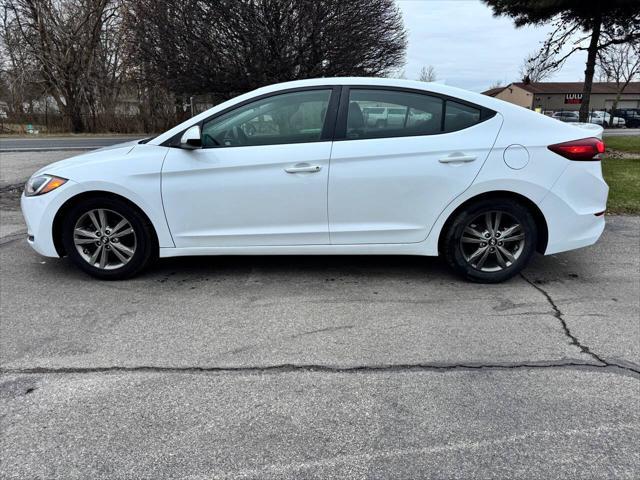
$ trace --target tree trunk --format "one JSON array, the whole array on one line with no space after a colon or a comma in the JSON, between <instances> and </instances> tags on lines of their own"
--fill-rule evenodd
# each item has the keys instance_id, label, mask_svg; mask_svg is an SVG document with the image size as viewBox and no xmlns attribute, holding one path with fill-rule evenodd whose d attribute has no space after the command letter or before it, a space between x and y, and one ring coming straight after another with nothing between
<instances>
[{"instance_id":1,"label":"tree trunk","mask_svg":"<svg viewBox=\"0 0 640 480\"><path fill-rule=\"evenodd\" d=\"M582 101L579 112L579 122L587 122L589 114L590 98L592 87L598 50L598 46L600 37L602 20L599 14L594 20L593 28L589 46L585 73L585 77L582 96Z\"/></svg>"},{"instance_id":2,"label":"tree trunk","mask_svg":"<svg viewBox=\"0 0 640 480\"><path fill-rule=\"evenodd\" d=\"M611 108L612 122L613 120L613 111L617 109L618 103L619 103L621 98L622 90L618 89L617 93Z\"/></svg>"},{"instance_id":3,"label":"tree trunk","mask_svg":"<svg viewBox=\"0 0 640 480\"><path fill-rule=\"evenodd\" d=\"M70 112L70 116L72 133L80 133L84 132L84 126L80 109L74 108Z\"/></svg>"}]
</instances>

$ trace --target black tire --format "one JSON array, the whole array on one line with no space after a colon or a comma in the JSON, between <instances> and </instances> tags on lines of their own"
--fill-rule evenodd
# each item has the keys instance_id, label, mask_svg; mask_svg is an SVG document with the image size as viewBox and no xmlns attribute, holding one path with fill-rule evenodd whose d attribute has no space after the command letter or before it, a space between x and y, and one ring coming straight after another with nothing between
<instances>
[{"instance_id":1,"label":"black tire","mask_svg":"<svg viewBox=\"0 0 640 480\"><path fill-rule=\"evenodd\" d=\"M529 262L536 251L538 234L534 217L528 208L522 204L509 198L494 198L479 201L464 208L448 223L441 246L441 252L448 264L459 274L472 281L482 283L497 283L507 280L520 272ZM482 243L475 245L476 240L469 240L476 237L464 232L468 226L472 226L472 230L480 231L473 222L480 218L486 218L487 213L496 218L496 212L501 212L501 218L507 220L513 225L517 223L521 228L515 230L525 235L521 246L519 239L517 244L505 242L498 247L499 236L490 238L483 242L487 249L493 248L485 259L491 258L495 264L492 268L501 269L493 271L484 271L489 268L489 264L483 269L478 269L469 258L473 256L470 251L484 248ZM507 259L505 255L493 252L499 247L503 251L507 247L514 258L512 262ZM498 254L505 263L506 267L499 265ZM484 238L488 233L486 229L480 232ZM463 243L463 233L465 233L465 243ZM514 233L510 238L518 238Z\"/></svg>"},{"instance_id":2,"label":"black tire","mask_svg":"<svg viewBox=\"0 0 640 480\"><path fill-rule=\"evenodd\" d=\"M66 214L62 226L62 241L66 254L73 263L83 271L96 278L104 280L119 280L129 278L137 274L150 264L157 257L158 251L157 241L153 227L143 213L125 201L112 197L96 197L81 202L72 207ZM78 221L87 213L99 209L110 212L109 215L118 215L128 221L135 237L135 245L134 252L125 264L118 268L106 269L97 267L89 263L78 250L74 241L74 230Z\"/></svg>"}]
</instances>

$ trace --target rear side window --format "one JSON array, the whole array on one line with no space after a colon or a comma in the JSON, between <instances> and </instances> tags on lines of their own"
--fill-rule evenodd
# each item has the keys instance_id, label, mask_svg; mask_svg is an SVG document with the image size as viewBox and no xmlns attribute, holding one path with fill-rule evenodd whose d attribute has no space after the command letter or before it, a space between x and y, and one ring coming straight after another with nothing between
<instances>
[{"instance_id":1,"label":"rear side window","mask_svg":"<svg viewBox=\"0 0 640 480\"><path fill-rule=\"evenodd\" d=\"M470 127L486 119L481 109L463 103L445 99L432 95L405 91L376 89L349 89L346 132L346 139L363 139L429 135L452 132Z\"/></svg>"},{"instance_id":2,"label":"rear side window","mask_svg":"<svg viewBox=\"0 0 640 480\"><path fill-rule=\"evenodd\" d=\"M446 109L444 127L444 132L451 132L467 128L480 122L481 114L481 110L470 106L453 101L447 99L446 104Z\"/></svg>"},{"instance_id":3,"label":"rear side window","mask_svg":"<svg viewBox=\"0 0 640 480\"><path fill-rule=\"evenodd\" d=\"M386 90L367 90L351 89L349 95L346 136L347 139L361 139L406 136L425 135L440 133L441 129L443 106L443 100L437 97L414 93Z\"/></svg>"}]
</instances>

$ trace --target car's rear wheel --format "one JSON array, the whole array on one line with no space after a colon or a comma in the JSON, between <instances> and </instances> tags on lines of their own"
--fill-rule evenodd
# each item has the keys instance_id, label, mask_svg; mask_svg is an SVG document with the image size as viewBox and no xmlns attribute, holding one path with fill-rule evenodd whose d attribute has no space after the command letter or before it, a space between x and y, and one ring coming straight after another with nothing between
<instances>
[{"instance_id":1,"label":"car's rear wheel","mask_svg":"<svg viewBox=\"0 0 640 480\"><path fill-rule=\"evenodd\" d=\"M63 245L68 256L80 269L99 279L117 280L131 277L147 266L157 252L152 226L143 214L125 202L116 198L93 198L78 204L71 208L64 219L62 230Z\"/></svg>"},{"instance_id":2,"label":"car's rear wheel","mask_svg":"<svg viewBox=\"0 0 640 480\"><path fill-rule=\"evenodd\" d=\"M510 199L487 199L466 207L458 213L448 227L442 245L443 253L446 260L458 273L473 281L488 283L495 283L509 279L521 271L528 263L536 250L537 234L535 219L526 206Z\"/></svg>"}]
</instances>

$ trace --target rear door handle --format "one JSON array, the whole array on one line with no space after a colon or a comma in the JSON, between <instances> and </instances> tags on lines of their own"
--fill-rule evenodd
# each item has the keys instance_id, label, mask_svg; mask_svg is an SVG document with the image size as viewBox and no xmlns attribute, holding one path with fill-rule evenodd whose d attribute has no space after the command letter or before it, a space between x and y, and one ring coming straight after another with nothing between
<instances>
[{"instance_id":1,"label":"rear door handle","mask_svg":"<svg viewBox=\"0 0 640 480\"><path fill-rule=\"evenodd\" d=\"M288 173L305 173L303 172L311 173L315 173L321 171L321 166L317 165L302 164L298 164L291 167L284 168L284 171Z\"/></svg>"},{"instance_id":2,"label":"rear door handle","mask_svg":"<svg viewBox=\"0 0 640 480\"><path fill-rule=\"evenodd\" d=\"M446 157L440 158L439 161L441 163L465 163L472 162L478 158L475 156L459 154L453 154Z\"/></svg>"}]
</instances>

